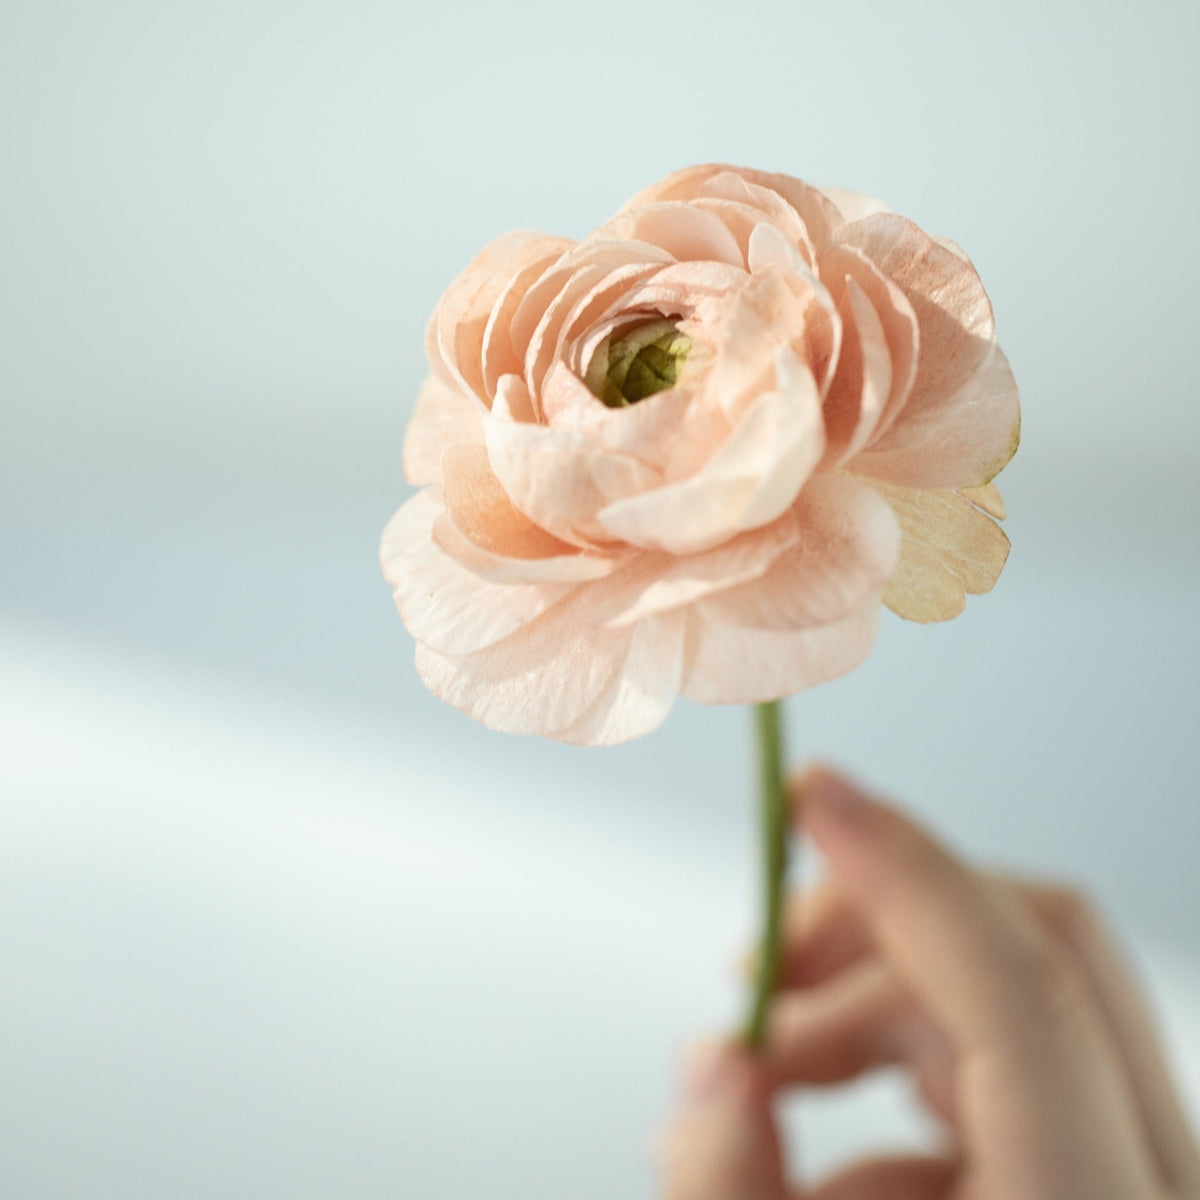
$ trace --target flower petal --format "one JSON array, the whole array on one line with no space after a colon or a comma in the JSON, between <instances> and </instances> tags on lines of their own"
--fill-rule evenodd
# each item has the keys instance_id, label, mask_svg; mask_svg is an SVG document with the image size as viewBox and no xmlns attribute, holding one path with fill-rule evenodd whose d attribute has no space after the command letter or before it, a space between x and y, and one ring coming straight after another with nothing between
<instances>
[{"instance_id":1,"label":"flower petal","mask_svg":"<svg viewBox=\"0 0 1200 1200\"><path fill-rule=\"evenodd\" d=\"M595 520L598 512L615 501L641 492L661 482L659 474L632 457L604 451L593 440L576 430L538 425L514 419L509 410L507 381L515 377L505 376L484 426L490 465L513 505L533 522L563 540L582 546L612 540L609 532Z\"/></svg>"},{"instance_id":2,"label":"flower petal","mask_svg":"<svg viewBox=\"0 0 1200 1200\"><path fill-rule=\"evenodd\" d=\"M571 548L571 552L559 555L533 558L507 557L483 548L462 533L446 513L434 519L432 530L433 541L449 556L472 573L485 580L499 584L537 583L550 584L570 584L586 582L612 574L624 562L620 556L592 554Z\"/></svg>"},{"instance_id":3,"label":"flower petal","mask_svg":"<svg viewBox=\"0 0 1200 1200\"><path fill-rule=\"evenodd\" d=\"M851 465L855 472L904 486L931 488L958 488L984 485L997 475L1014 455L1020 440L1020 416L1017 385L1005 355L995 344L977 374L937 405L907 406L887 433L854 458Z\"/></svg>"},{"instance_id":4,"label":"flower petal","mask_svg":"<svg viewBox=\"0 0 1200 1200\"><path fill-rule=\"evenodd\" d=\"M742 627L783 631L829 625L850 615L879 594L896 567L901 543L900 525L887 502L870 487L847 476L816 476L801 494L794 511L799 537L758 580L720 591L706 600L705 611L714 619Z\"/></svg>"},{"instance_id":5,"label":"flower petal","mask_svg":"<svg viewBox=\"0 0 1200 1200\"><path fill-rule=\"evenodd\" d=\"M770 525L743 533L705 553L679 557L646 552L625 577L627 586L613 596L607 605L594 607L589 619L615 626L626 626L655 614L681 608L701 598L740 584L760 579L799 538L799 529L794 513L790 511Z\"/></svg>"},{"instance_id":6,"label":"flower petal","mask_svg":"<svg viewBox=\"0 0 1200 1200\"><path fill-rule=\"evenodd\" d=\"M437 696L492 728L505 732L556 736L584 718L622 673L627 671L629 692L620 693L630 705L628 720L634 727L645 723L648 710L655 715L655 723L665 715L664 698L675 695L684 634L678 619L658 618L646 623L648 628L609 629L589 622L588 615L594 603L625 584L616 577L579 587L567 598L509 637L473 654L458 657L435 653L418 644L416 660L418 673ZM592 729L614 741L636 734L623 731L621 712L595 713ZM581 726L574 740L584 740L585 726Z\"/></svg>"},{"instance_id":7,"label":"flower petal","mask_svg":"<svg viewBox=\"0 0 1200 1200\"><path fill-rule=\"evenodd\" d=\"M822 255L819 265L820 276L837 302L842 303L848 279L852 279L859 285L874 309L883 330L891 363L891 384L885 406L875 425L874 436L881 436L891 425L908 400L916 377L919 337L916 314L904 293L895 283L885 277L877 266L862 252L848 245L835 244Z\"/></svg>"},{"instance_id":8,"label":"flower petal","mask_svg":"<svg viewBox=\"0 0 1200 1200\"><path fill-rule=\"evenodd\" d=\"M514 346L512 332L514 317L528 291L574 244L563 238L558 246L560 252L533 259L512 275L505 287L493 304L483 334L479 353L483 391L487 399L494 397L500 379L506 374L519 374L522 370L525 348L523 343L518 351Z\"/></svg>"},{"instance_id":9,"label":"flower petal","mask_svg":"<svg viewBox=\"0 0 1200 1200\"><path fill-rule=\"evenodd\" d=\"M1003 520L1007 514L1004 502L997 486L993 482L980 486L960 489L960 494L989 515L999 520Z\"/></svg>"},{"instance_id":10,"label":"flower petal","mask_svg":"<svg viewBox=\"0 0 1200 1200\"><path fill-rule=\"evenodd\" d=\"M862 288L853 277L847 277L839 310L842 319L843 337L837 369L824 404L827 444L823 465L830 470L851 458L870 440L886 407L892 384L892 363L882 323Z\"/></svg>"},{"instance_id":11,"label":"flower petal","mask_svg":"<svg viewBox=\"0 0 1200 1200\"><path fill-rule=\"evenodd\" d=\"M450 448L458 444L483 443L483 420L487 410L476 396L457 387L452 387L437 375L429 375L420 389L413 414L406 430L403 452L405 479L411 484L422 486L440 481L442 456Z\"/></svg>"},{"instance_id":12,"label":"flower petal","mask_svg":"<svg viewBox=\"0 0 1200 1200\"><path fill-rule=\"evenodd\" d=\"M708 550L742 531L766 524L778 518L791 504L824 451L824 440L819 396L810 371L787 349L776 353L777 387L754 400L719 451L691 477L612 503L598 513L598 522L609 534L632 545L675 554L693 554Z\"/></svg>"},{"instance_id":13,"label":"flower petal","mask_svg":"<svg viewBox=\"0 0 1200 1200\"><path fill-rule=\"evenodd\" d=\"M642 620L633 627L633 636L622 668L589 709L570 725L551 735L557 740L580 745L611 745L627 741L653 731L665 720L678 694L682 674L686 613L678 611Z\"/></svg>"},{"instance_id":14,"label":"flower petal","mask_svg":"<svg viewBox=\"0 0 1200 1200\"><path fill-rule=\"evenodd\" d=\"M644 242L660 247L678 261L716 261L739 267L744 266L744 256L736 238L719 215L694 204L674 202L660 202L637 208L627 208L595 231L589 238Z\"/></svg>"},{"instance_id":15,"label":"flower petal","mask_svg":"<svg viewBox=\"0 0 1200 1200\"><path fill-rule=\"evenodd\" d=\"M883 597L886 605L903 618L924 623L948 620L963 612L967 594L983 594L990 590L1000 575L1009 552L1009 539L992 519L963 496L948 490L913 489L872 482L897 515L902 532L901 559Z\"/></svg>"},{"instance_id":16,"label":"flower petal","mask_svg":"<svg viewBox=\"0 0 1200 1200\"><path fill-rule=\"evenodd\" d=\"M529 231L514 231L495 240L452 282L434 310L426 335L426 348L432 368L447 382L485 397L481 354L485 330L493 307L511 280L532 265L552 261L572 244L567 240Z\"/></svg>"},{"instance_id":17,"label":"flower petal","mask_svg":"<svg viewBox=\"0 0 1200 1200\"><path fill-rule=\"evenodd\" d=\"M822 186L821 191L836 207L846 222L853 222L878 213L888 213L892 211L889 204L873 196L846 189Z\"/></svg>"},{"instance_id":18,"label":"flower petal","mask_svg":"<svg viewBox=\"0 0 1200 1200\"><path fill-rule=\"evenodd\" d=\"M445 654L468 654L503 639L535 619L571 590L562 584L502 585L485 581L450 558L432 539L433 522L445 511L438 487L431 486L418 493L403 505L386 526L381 545L381 563L385 578L393 585L395 602L405 625L417 642Z\"/></svg>"},{"instance_id":19,"label":"flower petal","mask_svg":"<svg viewBox=\"0 0 1200 1200\"><path fill-rule=\"evenodd\" d=\"M811 243L819 253L842 222L841 216L834 204L817 189L794 177L723 164L704 164L677 171L633 197L623 208L630 209L661 201L689 199L705 194L710 183L725 175L734 175L750 184L775 192L789 204L801 219ZM728 188L728 182L724 180L720 186Z\"/></svg>"},{"instance_id":20,"label":"flower petal","mask_svg":"<svg viewBox=\"0 0 1200 1200\"><path fill-rule=\"evenodd\" d=\"M916 377L906 403L868 448L872 457L860 467L865 473L908 486L957 488L985 483L1010 460L1019 439L1019 405L1016 387L1004 357L995 346L992 307L971 263L929 237L911 222L891 214L878 214L845 226L838 237L866 255L903 290L916 315L920 336Z\"/></svg>"},{"instance_id":21,"label":"flower petal","mask_svg":"<svg viewBox=\"0 0 1200 1200\"><path fill-rule=\"evenodd\" d=\"M875 595L858 611L838 622L804 629L778 630L751 628L726 623L719 610L712 612L710 600L701 601L689 610L688 648L681 693L694 701L713 704L760 703L783 698L846 674L865 661L875 640L881 608Z\"/></svg>"},{"instance_id":22,"label":"flower petal","mask_svg":"<svg viewBox=\"0 0 1200 1200\"><path fill-rule=\"evenodd\" d=\"M445 513L435 519L431 530L435 542L450 556L473 573L497 583L553 583L580 582L609 575L623 561L618 556L583 553L534 524L514 507L491 469L485 446L474 445L453 447L443 459Z\"/></svg>"},{"instance_id":23,"label":"flower petal","mask_svg":"<svg viewBox=\"0 0 1200 1200\"><path fill-rule=\"evenodd\" d=\"M772 269L778 272L804 306L804 329L802 337L805 358L811 368L823 396L828 390L841 353L842 323L834 299L824 284L811 270L798 249L773 225L762 223L750 235L747 256L748 265L752 274L761 274Z\"/></svg>"}]
</instances>

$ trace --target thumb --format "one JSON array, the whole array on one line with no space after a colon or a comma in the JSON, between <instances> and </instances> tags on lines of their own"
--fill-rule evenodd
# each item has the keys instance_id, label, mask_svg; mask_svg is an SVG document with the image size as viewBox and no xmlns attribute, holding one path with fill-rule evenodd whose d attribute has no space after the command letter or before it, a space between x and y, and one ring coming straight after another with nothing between
<instances>
[{"instance_id":1,"label":"thumb","mask_svg":"<svg viewBox=\"0 0 1200 1200\"><path fill-rule=\"evenodd\" d=\"M659 1138L659 1155L664 1175L663 1200L785 1200L786 1195L780 1146L771 1109L771 1094L761 1062L735 1042L701 1044L692 1051L684 1069L682 1103Z\"/></svg>"}]
</instances>

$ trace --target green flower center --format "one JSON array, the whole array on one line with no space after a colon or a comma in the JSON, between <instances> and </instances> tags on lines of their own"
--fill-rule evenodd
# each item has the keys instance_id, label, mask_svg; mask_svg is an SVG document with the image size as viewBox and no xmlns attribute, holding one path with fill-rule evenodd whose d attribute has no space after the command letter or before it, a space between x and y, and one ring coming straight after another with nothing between
<instances>
[{"instance_id":1,"label":"green flower center","mask_svg":"<svg viewBox=\"0 0 1200 1200\"><path fill-rule=\"evenodd\" d=\"M609 408L624 407L673 387L692 347L692 340L679 330L675 322L665 319L656 319L623 331L619 336L606 338L597 348L587 369L585 384Z\"/></svg>"}]
</instances>

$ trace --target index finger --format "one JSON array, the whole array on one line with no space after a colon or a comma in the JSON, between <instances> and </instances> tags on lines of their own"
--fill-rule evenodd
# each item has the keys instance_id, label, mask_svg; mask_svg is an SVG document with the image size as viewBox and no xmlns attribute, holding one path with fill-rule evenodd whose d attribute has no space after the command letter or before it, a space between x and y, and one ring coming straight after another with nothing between
<instances>
[{"instance_id":1,"label":"index finger","mask_svg":"<svg viewBox=\"0 0 1200 1200\"><path fill-rule=\"evenodd\" d=\"M1096 1195L1106 1194L1099 1182L1126 1177L1133 1163L1148 1184L1152 1171L1149 1148L1118 1056L1085 984L1035 919L1007 892L967 866L925 832L894 809L870 799L828 770L814 769L797 781L799 815L871 930L880 951L912 995L949 1036L959 1055L958 1079L968 1110L978 1113L980 1103L1028 1150L1028 1162L1085 1164L1097 1181ZM1039 1194L1016 1185L1013 1194Z\"/></svg>"}]
</instances>

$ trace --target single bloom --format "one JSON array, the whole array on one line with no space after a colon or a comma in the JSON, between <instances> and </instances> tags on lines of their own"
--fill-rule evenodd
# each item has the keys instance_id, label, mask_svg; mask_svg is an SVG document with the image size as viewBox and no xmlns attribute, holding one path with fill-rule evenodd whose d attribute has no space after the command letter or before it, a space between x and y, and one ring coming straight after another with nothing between
<instances>
[{"instance_id":1,"label":"single bloom","mask_svg":"<svg viewBox=\"0 0 1200 1200\"><path fill-rule=\"evenodd\" d=\"M861 194L813 187L789 176L719 165L684 168L644 191L581 242L521 231L496 240L449 286L426 334L431 373L421 389L403 449L406 477L421 489L394 516L383 535L382 564L404 623L415 638L417 671L433 693L492 728L584 744L614 744L649 732L662 722L679 694L704 703L764 703L852 671L871 649L883 605L917 622L948 620L996 582L1009 550L993 478L1017 450L1019 398L979 276L962 250Z\"/></svg>"}]
</instances>

